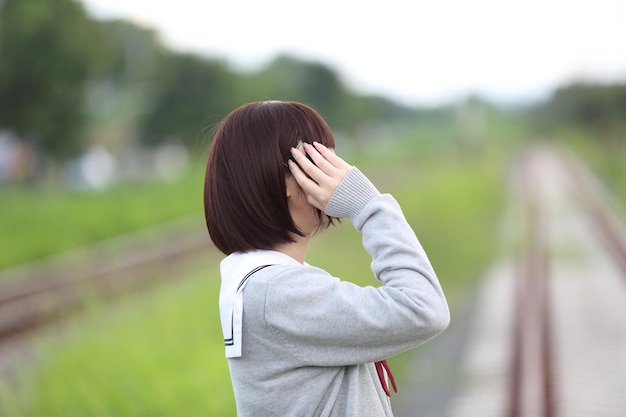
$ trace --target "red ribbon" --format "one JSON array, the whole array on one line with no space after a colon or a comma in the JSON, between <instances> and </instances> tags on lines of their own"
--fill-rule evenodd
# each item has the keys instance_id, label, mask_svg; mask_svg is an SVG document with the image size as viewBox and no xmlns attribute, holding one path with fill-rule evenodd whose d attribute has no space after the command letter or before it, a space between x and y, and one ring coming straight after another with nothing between
<instances>
[{"instance_id":1,"label":"red ribbon","mask_svg":"<svg viewBox=\"0 0 626 417\"><path fill-rule=\"evenodd\" d=\"M397 390L394 378L392 372L391 372L386 360L375 362L375 365L378 375L380 381L384 391L390 398L390 391L387 384L385 376L385 371L388 376L392 386L395 392L397 393ZM384 367L384 372L383 370Z\"/></svg>"}]
</instances>

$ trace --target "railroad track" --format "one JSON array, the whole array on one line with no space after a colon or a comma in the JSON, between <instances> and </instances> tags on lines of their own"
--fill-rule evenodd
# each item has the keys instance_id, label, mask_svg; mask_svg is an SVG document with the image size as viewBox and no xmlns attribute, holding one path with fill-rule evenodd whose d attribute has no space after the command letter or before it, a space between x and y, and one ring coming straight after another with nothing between
<instances>
[{"instance_id":1,"label":"railroad track","mask_svg":"<svg viewBox=\"0 0 626 417\"><path fill-rule=\"evenodd\" d=\"M585 209L597 235L611 254L614 261L621 269L626 280L626 230L624 226L622 214L605 190L579 161L568 154L560 154L560 160L564 169L568 170L568 185L578 203Z\"/></svg>"},{"instance_id":2,"label":"railroad track","mask_svg":"<svg viewBox=\"0 0 626 417\"><path fill-rule=\"evenodd\" d=\"M514 294L514 315L512 325L512 350L509 381L508 417L556 417L556 407L554 393L555 383L553 375L553 350L550 311L550 289L548 284L549 270L548 243L546 233L546 222L542 199L536 184L540 183L539 171L532 163L532 158L522 166L521 179L521 186L525 231L524 243L517 273L517 283Z\"/></svg>"},{"instance_id":3,"label":"railroad track","mask_svg":"<svg viewBox=\"0 0 626 417\"><path fill-rule=\"evenodd\" d=\"M524 165L522 196L526 232L514 291L515 305L512 327L512 352L508 376L509 386L506 417L626 416L626 397L622 394L626 384L626 376L620 372L626 370L626 349L626 338L619 335L626 330L626 310L619 305L626 305L626 233L607 196L580 163L567 154L549 148L530 155ZM576 272L567 269L571 262L562 260L554 243L563 232L560 244L579 245L578 256L584 253L581 249L594 234L600 246L594 249L602 260L584 276L576 276ZM563 196L583 208L579 215L583 223L575 227L563 206ZM574 238L576 229L581 226L592 232ZM603 387L595 398L587 388L591 385ZM597 328L604 323L618 323L614 328ZM588 322L588 317L600 317L598 322ZM597 355L612 354L597 361Z\"/></svg>"},{"instance_id":4,"label":"railroad track","mask_svg":"<svg viewBox=\"0 0 626 417\"><path fill-rule=\"evenodd\" d=\"M504 253L485 274L467 312L460 318L453 308L450 328L423 348L424 359L419 359L411 372L422 377L412 379L415 385L400 392L398 417L593 417L626 417L626 249L626 226L605 192L583 165L559 149L543 146L529 150L517 160L512 171L511 204L503 220Z\"/></svg>"},{"instance_id":5,"label":"railroad track","mask_svg":"<svg viewBox=\"0 0 626 417\"><path fill-rule=\"evenodd\" d=\"M208 255L211 244L203 224L195 216L134 234L116 240L90 246L61 259L55 257L37 264L5 271L0 276L0 346L25 333L31 333L44 325L61 319L80 308L88 298L107 299L155 283L155 281L180 278L186 264Z\"/></svg>"}]
</instances>

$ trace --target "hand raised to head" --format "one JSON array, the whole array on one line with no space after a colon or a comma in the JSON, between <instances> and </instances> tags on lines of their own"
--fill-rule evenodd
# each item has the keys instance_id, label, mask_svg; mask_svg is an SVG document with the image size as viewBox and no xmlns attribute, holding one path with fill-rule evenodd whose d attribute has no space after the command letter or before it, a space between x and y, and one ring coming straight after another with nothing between
<instances>
[{"instance_id":1,"label":"hand raised to head","mask_svg":"<svg viewBox=\"0 0 626 417\"><path fill-rule=\"evenodd\" d=\"M315 207L324 211L331 197L343 179L352 167L346 162L325 146L315 141L313 145L306 143L303 144L303 150L292 148L291 151L294 161L289 159L289 169L297 182L304 192L309 203ZM306 156L308 154L313 163Z\"/></svg>"}]
</instances>

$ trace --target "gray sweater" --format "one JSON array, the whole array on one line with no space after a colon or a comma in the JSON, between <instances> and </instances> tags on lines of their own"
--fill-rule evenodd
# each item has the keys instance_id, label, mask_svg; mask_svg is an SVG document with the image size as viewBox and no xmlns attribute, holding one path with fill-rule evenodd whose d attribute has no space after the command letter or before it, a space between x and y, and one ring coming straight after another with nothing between
<instances>
[{"instance_id":1,"label":"gray sweater","mask_svg":"<svg viewBox=\"0 0 626 417\"><path fill-rule=\"evenodd\" d=\"M220 310L225 337L242 350L227 351L229 365L239 417L310 417L392 416L389 399L383 390L374 363L423 343L443 331L449 323L449 310L439 282L425 253L397 203L391 195L382 195L358 169L352 168L333 195L326 209L327 215L349 219L362 234L364 247L372 256L371 268L375 277L383 284L378 287L361 287L334 277L325 271L307 264L303 265L285 255L270 251L260 251L232 254L223 260L221 266L223 284L220 299ZM242 276L258 266L269 263L274 265L257 271L248 278L238 301L234 301L233 293L228 294L227 287L240 282ZM236 317L237 304L242 312Z\"/></svg>"}]
</instances>

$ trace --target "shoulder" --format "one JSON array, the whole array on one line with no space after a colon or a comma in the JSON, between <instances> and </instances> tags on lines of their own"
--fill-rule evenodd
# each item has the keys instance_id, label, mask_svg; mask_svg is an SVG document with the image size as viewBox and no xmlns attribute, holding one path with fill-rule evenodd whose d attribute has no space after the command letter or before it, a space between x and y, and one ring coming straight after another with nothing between
<instances>
[{"instance_id":1,"label":"shoulder","mask_svg":"<svg viewBox=\"0 0 626 417\"><path fill-rule=\"evenodd\" d=\"M332 276L328 272L321 268L308 265L273 265L256 273L254 277L248 285L258 289L262 287L271 291L279 291L292 289L314 287L320 285L338 284L341 281L337 278Z\"/></svg>"},{"instance_id":2,"label":"shoulder","mask_svg":"<svg viewBox=\"0 0 626 417\"><path fill-rule=\"evenodd\" d=\"M244 295L247 301L255 300L266 305L270 305L274 308L279 308L287 305L295 307L310 305L315 302L331 298L331 294L335 293L345 286L357 286L354 284L343 281L333 276L323 269L307 265L296 266L288 265L276 265L264 269L248 283Z\"/></svg>"}]
</instances>

